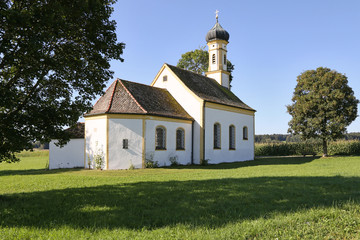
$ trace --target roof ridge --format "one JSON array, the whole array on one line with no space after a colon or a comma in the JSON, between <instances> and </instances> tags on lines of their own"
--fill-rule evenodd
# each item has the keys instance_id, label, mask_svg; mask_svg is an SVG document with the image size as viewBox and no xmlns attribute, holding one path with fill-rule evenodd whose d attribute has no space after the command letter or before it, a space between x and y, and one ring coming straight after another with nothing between
<instances>
[{"instance_id":1,"label":"roof ridge","mask_svg":"<svg viewBox=\"0 0 360 240\"><path fill-rule=\"evenodd\" d=\"M101 96L96 102L93 106L94 106L99 102L102 97L103 96L104 96L107 91L109 90L116 80L106 89L106 90L103 95L101 95Z\"/></svg>"},{"instance_id":2,"label":"roof ridge","mask_svg":"<svg viewBox=\"0 0 360 240\"><path fill-rule=\"evenodd\" d=\"M131 83L144 86L146 87L159 89L163 90L167 90L166 89L162 88L149 85L142 83L140 83L132 81L122 79L118 79L122 81Z\"/></svg>"},{"instance_id":3,"label":"roof ridge","mask_svg":"<svg viewBox=\"0 0 360 240\"><path fill-rule=\"evenodd\" d=\"M113 89L110 99L108 107L106 111L107 112L109 112L112 105L114 93L116 89L116 85L118 81L118 79L116 79L114 83L115 83Z\"/></svg>"},{"instance_id":4,"label":"roof ridge","mask_svg":"<svg viewBox=\"0 0 360 240\"><path fill-rule=\"evenodd\" d=\"M141 109L143 111L145 112L143 113L147 113L149 112L145 110L139 103L136 99L126 87L123 83L121 79L117 79L120 84L122 85L125 90L129 95ZM126 81L125 79L124 81Z\"/></svg>"},{"instance_id":5,"label":"roof ridge","mask_svg":"<svg viewBox=\"0 0 360 240\"><path fill-rule=\"evenodd\" d=\"M198 75L202 77L214 80L213 78L208 77L205 75L200 74L192 71L190 70L185 69L169 64L165 63L166 65L171 66L184 71L190 72L190 73ZM215 81L216 83L216 80Z\"/></svg>"}]
</instances>

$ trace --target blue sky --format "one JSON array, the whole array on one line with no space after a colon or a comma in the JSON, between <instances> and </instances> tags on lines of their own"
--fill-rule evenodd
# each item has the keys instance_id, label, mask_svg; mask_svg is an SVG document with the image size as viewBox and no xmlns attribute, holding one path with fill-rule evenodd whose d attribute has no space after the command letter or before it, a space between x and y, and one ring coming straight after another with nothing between
<instances>
[{"instance_id":1,"label":"blue sky","mask_svg":"<svg viewBox=\"0 0 360 240\"><path fill-rule=\"evenodd\" d=\"M330 68L346 74L356 97L360 100L360 0L271 0L205 1L186 0L178 1L144 1L118 1L114 6L113 18L117 23L117 39L127 45L123 55L124 62L111 61L111 68L114 72L114 77L146 84L150 84L164 62L175 65L183 53L206 45L205 36L208 31L215 23L215 10L219 10L219 22L229 33L228 58L235 66L232 91L242 100L256 110L256 134L286 133L290 116L286 111L286 105L290 104L297 77L301 72L321 66ZM360 132L360 117L348 127L348 132ZM113 80L109 80L109 86Z\"/></svg>"}]
</instances>

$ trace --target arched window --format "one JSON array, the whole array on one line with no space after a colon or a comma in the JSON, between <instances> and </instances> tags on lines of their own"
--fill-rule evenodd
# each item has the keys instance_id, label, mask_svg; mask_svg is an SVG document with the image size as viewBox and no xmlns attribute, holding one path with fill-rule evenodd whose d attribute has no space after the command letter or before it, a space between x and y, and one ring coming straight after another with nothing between
<instances>
[{"instance_id":1,"label":"arched window","mask_svg":"<svg viewBox=\"0 0 360 240\"><path fill-rule=\"evenodd\" d=\"M224 54L224 65L228 64L227 63L226 58L226 54Z\"/></svg>"},{"instance_id":2,"label":"arched window","mask_svg":"<svg viewBox=\"0 0 360 240\"><path fill-rule=\"evenodd\" d=\"M244 140L248 140L248 129L245 125L243 128L243 138Z\"/></svg>"},{"instance_id":3,"label":"arched window","mask_svg":"<svg viewBox=\"0 0 360 240\"><path fill-rule=\"evenodd\" d=\"M231 150L235 150L235 127L234 125L230 125L229 128L229 149Z\"/></svg>"},{"instance_id":4,"label":"arched window","mask_svg":"<svg viewBox=\"0 0 360 240\"><path fill-rule=\"evenodd\" d=\"M214 53L212 56L212 64L215 64L216 62L216 55Z\"/></svg>"},{"instance_id":5,"label":"arched window","mask_svg":"<svg viewBox=\"0 0 360 240\"><path fill-rule=\"evenodd\" d=\"M180 128L179 127L176 131L176 150L184 150L185 148L185 133L184 129Z\"/></svg>"},{"instance_id":6,"label":"arched window","mask_svg":"<svg viewBox=\"0 0 360 240\"><path fill-rule=\"evenodd\" d=\"M221 125L219 123L215 123L214 126L214 149L221 149Z\"/></svg>"},{"instance_id":7,"label":"arched window","mask_svg":"<svg viewBox=\"0 0 360 240\"><path fill-rule=\"evenodd\" d=\"M155 149L158 150L165 150L166 148L166 131L165 127L159 126L157 128L156 126L155 139Z\"/></svg>"}]
</instances>

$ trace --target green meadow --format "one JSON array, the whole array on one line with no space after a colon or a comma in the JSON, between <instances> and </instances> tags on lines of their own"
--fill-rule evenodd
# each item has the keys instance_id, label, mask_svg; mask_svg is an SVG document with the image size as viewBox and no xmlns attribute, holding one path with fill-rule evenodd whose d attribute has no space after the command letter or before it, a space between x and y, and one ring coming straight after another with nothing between
<instances>
[{"instance_id":1,"label":"green meadow","mask_svg":"<svg viewBox=\"0 0 360 240\"><path fill-rule=\"evenodd\" d=\"M183 166L167 168L108 171L76 169L47 170L48 152L41 151L21 154L21 163L0 163L0 239L360 239L360 157L332 157L326 158L308 157L261 158L254 161L206 166Z\"/></svg>"}]
</instances>

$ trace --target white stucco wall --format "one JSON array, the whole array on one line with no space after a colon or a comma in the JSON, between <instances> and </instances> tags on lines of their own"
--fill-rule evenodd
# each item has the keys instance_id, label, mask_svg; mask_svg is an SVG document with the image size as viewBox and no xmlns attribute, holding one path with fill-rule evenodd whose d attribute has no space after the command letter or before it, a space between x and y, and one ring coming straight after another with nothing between
<instances>
[{"instance_id":1,"label":"white stucco wall","mask_svg":"<svg viewBox=\"0 0 360 240\"><path fill-rule=\"evenodd\" d=\"M195 96L185 89L185 88L173 75L167 68L164 68L154 85L156 87L163 88L167 89L170 93L175 99L195 121L194 124L194 151L193 155L195 164L200 164L200 128L201 116L202 104ZM163 78L164 74L168 76L166 82L163 82Z\"/></svg>"},{"instance_id":2,"label":"white stucco wall","mask_svg":"<svg viewBox=\"0 0 360 240\"><path fill-rule=\"evenodd\" d=\"M158 161L160 166L170 166L170 157L176 157L178 163L184 165L191 164L191 152L192 148L191 144L192 132L191 134L192 127L192 123L187 123L173 122L154 120L146 120L146 131L145 135L146 143L146 158L150 158L151 154L153 157L153 161ZM155 150L155 130L157 126L162 126L166 128L166 150ZM185 130L185 150L176 150L176 129L180 127Z\"/></svg>"},{"instance_id":3,"label":"white stucco wall","mask_svg":"<svg viewBox=\"0 0 360 240\"><path fill-rule=\"evenodd\" d=\"M95 154L102 154L104 158L104 164L103 168L105 168L106 146L106 125L107 119L103 118L104 119L85 119L85 133L86 155L86 168L88 168L88 157L90 157L90 159L93 163L93 161ZM93 164L92 168L93 166L94 168L94 162Z\"/></svg>"},{"instance_id":4,"label":"white stucco wall","mask_svg":"<svg viewBox=\"0 0 360 240\"><path fill-rule=\"evenodd\" d=\"M205 159L208 159L210 164L214 164L224 162L228 162L252 160L254 159L254 131L253 120L254 116L232 112L215 109L206 107L205 110ZM213 125L218 122L221 126L221 149L213 149ZM229 127L231 124L235 126L235 150L229 150ZM248 131L248 140L243 140L243 127L247 125Z\"/></svg>"},{"instance_id":5,"label":"white stucco wall","mask_svg":"<svg viewBox=\"0 0 360 240\"><path fill-rule=\"evenodd\" d=\"M143 119L109 119L109 169L129 169L130 165L133 164L135 168L142 168L142 156L143 142L142 125ZM123 149L123 139L128 139L128 149Z\"/></svg>"},{"instance_id":6,"label":"white stucco wall","mask_svg":"<svg viewBox=\"0 0 360 240\"><path fill-rule=\"evenodd\" d=\"M66 145L62 147L62 148L55 145L56 140L51 140L51 141L49 145L49 169L70 168L80 167L84 167L84 139L71 139Z\"/></svg>"}]
</instances>

